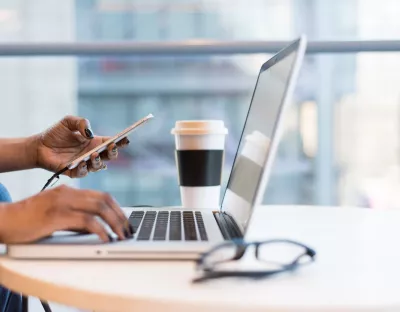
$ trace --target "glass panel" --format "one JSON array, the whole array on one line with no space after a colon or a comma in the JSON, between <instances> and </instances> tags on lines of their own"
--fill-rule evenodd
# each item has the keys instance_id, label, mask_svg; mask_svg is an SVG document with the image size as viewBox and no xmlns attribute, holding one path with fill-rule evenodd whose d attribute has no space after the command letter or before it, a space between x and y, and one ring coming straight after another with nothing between
<instances>
[{"instance_id":1,"label":"glass panel","mask_svg":"<svg viewBox=\"0 0 400 312\"><path fill-rule=\"evenodd\" d=\"M384 201L395 200L396 196L386 196L389 189L383 185L395 176L393 168L398 167L397 152L397 109L398 105L396 81L400 78L394 68L398 54L380 54L316 55L306 57L290 113L285 118L286 129L265 198L265 203L288 204L329 204L375 206ZM174 144L170 131L176 119L219 118L224 120L230 131L227 142L227 154L224 175L224 187L228 178L259 66L270 56L264 55L253 56L180 58L124 59L88 59L93 66L88 66L82 61L79 72L79 113L89 118L97 133L108 134L116 132L151 111L157 118L139 133L133 135L129 149L121 153L119 161L110 165L108 171L82 180L82 186L96 188L112 192L123 204L180 205L173 150Z\"/></svg>"},{"instance_id":2,"label":"glass panel","mask_svg":"<svg viewBox=\"0 0 400 312\"><path fill-rule=\"evenodd\" d=\"M282 0L252 0L250 6L248 0L239 0L235 1L225 0L138 0L130 1L98 0L96 1L76 1L76 9L86 22L86 28L95 31L107 22L107 16L125 14L121 21L106 28L108 33L113 33L114 39L139 40L164 40L171 41L195 38L218 39L247 40L264 40L291 39L300 32L305 32L312 40L341 39L381 39L383 32L385 38L397 39L400 23L395 13L400 5L396 0L373 1L341 0L336 1ZM121 36L119 28L123 23L131 36ZM91 18L96 19L98 27L94 27ZM81 40L78 32L76 40Z\"/></svg>"},{"instance_id":3,"label":"glass panel","mask_svg":"<svg viewBox=\"0 0 400 312\"><path fill-rule=\"evenodd\" d=\"M118 161L110 163L107 171L92 174L80 181L64 178L62 182L110 192L124 205L144 204L157 205L178 205L180 200L174 160L174 143L170 130L178 118L219 118L224 120L230 131L226 145L227 153L223 187L229 175L233 158L259 67L268 55L186 58L57 58L0 58L3 90L1 94L4 113L0 115L0 132L3 137L31 135L45 129L66 114L78 114L90 120L96 134L112 135L151 111L157 118L132 135L130 147L120 153ZM397 83L400 79L399 53L362 53L358 54L318 55L306 56L291 109L284 121L286 128L265 198L265 203L291 204L354 205L373 207L399 207L398 191L399 187L399 95ZM38 192L51 174L41 169L1 175L1 182L8 186L15 201Z\"/></svg>"},{"instance_id":4,"label":"glass panel","mask_svg":"<svg viewBox=\"0 0 400 312\"><path fill-rule=\"evenodd\" d=\"M192 39L235 40L289 40L302 31L312 40L394 39L398 39L400 30L400 20L397 13L400 5L397 0L338 0L334 1L314 0L252 0L250 6L248 0L118 0L75 0L52 1L48 0L24 1L0 0L0 41L6 42L10 41L36 42L51 41L55 42L121 40L146 41L170 41Z\"/></svg>"}]
</instances>

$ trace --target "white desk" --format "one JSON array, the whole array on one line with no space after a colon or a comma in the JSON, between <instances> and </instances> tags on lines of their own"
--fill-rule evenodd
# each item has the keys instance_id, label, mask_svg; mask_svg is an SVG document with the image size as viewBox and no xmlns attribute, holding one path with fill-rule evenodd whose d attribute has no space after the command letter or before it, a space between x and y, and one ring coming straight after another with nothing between
<instances>
[{"instance_id":1,"label":"white desk","mask_svg":"<svg viewBox=\"0 0 400 312\"><path fill-rule=\"evenodd\" d=\"M202 284L194 285L190 282L194 272L192 262L167 262L99 261L95 262L75 261L17 261L4 258L0 260L0 282L11 289L30 295L72 306L99 311L256 311L388 311L400 310L400 246L400 211L373 210L356 208L296 207L275 206L260 208L255 214L250 235L252 239L263 239L276 237L291 238L308 244L317 250L317 262L290 274L285 274L256 282L243 279L216 280Z\"/></svg>"}]
</instances>

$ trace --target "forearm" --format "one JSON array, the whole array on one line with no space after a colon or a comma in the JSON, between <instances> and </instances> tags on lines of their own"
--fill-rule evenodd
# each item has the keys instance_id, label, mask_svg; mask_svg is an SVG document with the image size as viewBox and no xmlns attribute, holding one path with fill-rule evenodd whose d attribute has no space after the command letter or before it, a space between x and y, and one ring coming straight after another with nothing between
<instances>
[{"instance_id":1,"label":"forearm","mask_svg":"<svg viewBox=\"0 0 400 312\"><path fill-rule=\"evenodd\" d=\"M24 138L14 138L0 139L0 173L27 169L31 169L36 167L37 159L37 147L36 136Z\"/></svg>"},{"instance_id":2,"label":"forearm","mask_svg":"<svg viewBox=\"0 0 400 312\"><path fill-rule=\"evenodd\" d=\"M9 210L9 207L10 203L6 203L0 202L0 244L4 244L5 240L5 234L7 231L7 222L9 222L12 220L7 220L7 214Z\"/></svg>"},{"instance_id":3,"label":"forearm","mask_svg":"<svg viewBox=\"0 0 400 312\"><path fill-rule=\"evenodd\" d=\"M21 232L21 227L20 225L25 223L27 218L25 215L23 210L24 206L25 200L13 203L6 203L0 202L0 244L6 244L12 242L12 238L17 234Z\"/></svg>"}]
</instances>

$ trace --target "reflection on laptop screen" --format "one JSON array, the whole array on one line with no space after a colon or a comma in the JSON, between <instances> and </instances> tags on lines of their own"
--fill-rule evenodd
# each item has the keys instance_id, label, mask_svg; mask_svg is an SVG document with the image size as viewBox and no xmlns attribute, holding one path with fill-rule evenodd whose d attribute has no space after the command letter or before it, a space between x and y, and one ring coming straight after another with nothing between
<instances>
[{"instance_id":1,"label":"reflection on laptop screen","mask_svg":"<svg viewBox=\"0 0 400 312\"><path fill-rule=\"evenodd\" d=\"M263 66L260 72L251 103L236 157L223 201L222 206L223 211L230 213L235 219L237 223L245 229L251 214L251 206L255 198L258 184L259 184L264 164L268 155L269 147L283 102L285 93L296 57L296 50L295 50L270 67Z\"/></svg>"}]
</instances>

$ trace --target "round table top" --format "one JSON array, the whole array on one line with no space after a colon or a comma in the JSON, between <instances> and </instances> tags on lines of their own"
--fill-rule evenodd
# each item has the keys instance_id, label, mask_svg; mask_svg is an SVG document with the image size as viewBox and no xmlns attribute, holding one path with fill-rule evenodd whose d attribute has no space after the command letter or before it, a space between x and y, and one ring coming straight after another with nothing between
<instances>
[{"instance_id":1,"label":"round table top","mask_svg":"<svg viewBox=\"0 0 400 312\"><path fill-rule=\"evenodd\" d=\"M139 311L143 310L182 311L357 311L365 310L372 311L400 309L400 299L398 285L400 278L400 249L397 242L400 237L400 210L377 210L347 207L262 206L254 213L247 239L289 238L305 243L317 251L316 261L293 272L255 281L247 279L234 278L214 280L198 284L190 283L195 274L194 262L171 261L34 261L0 258L0 282L5 286L22 293L67 305L99 311Z\"/></svg>"}]
</instances>

